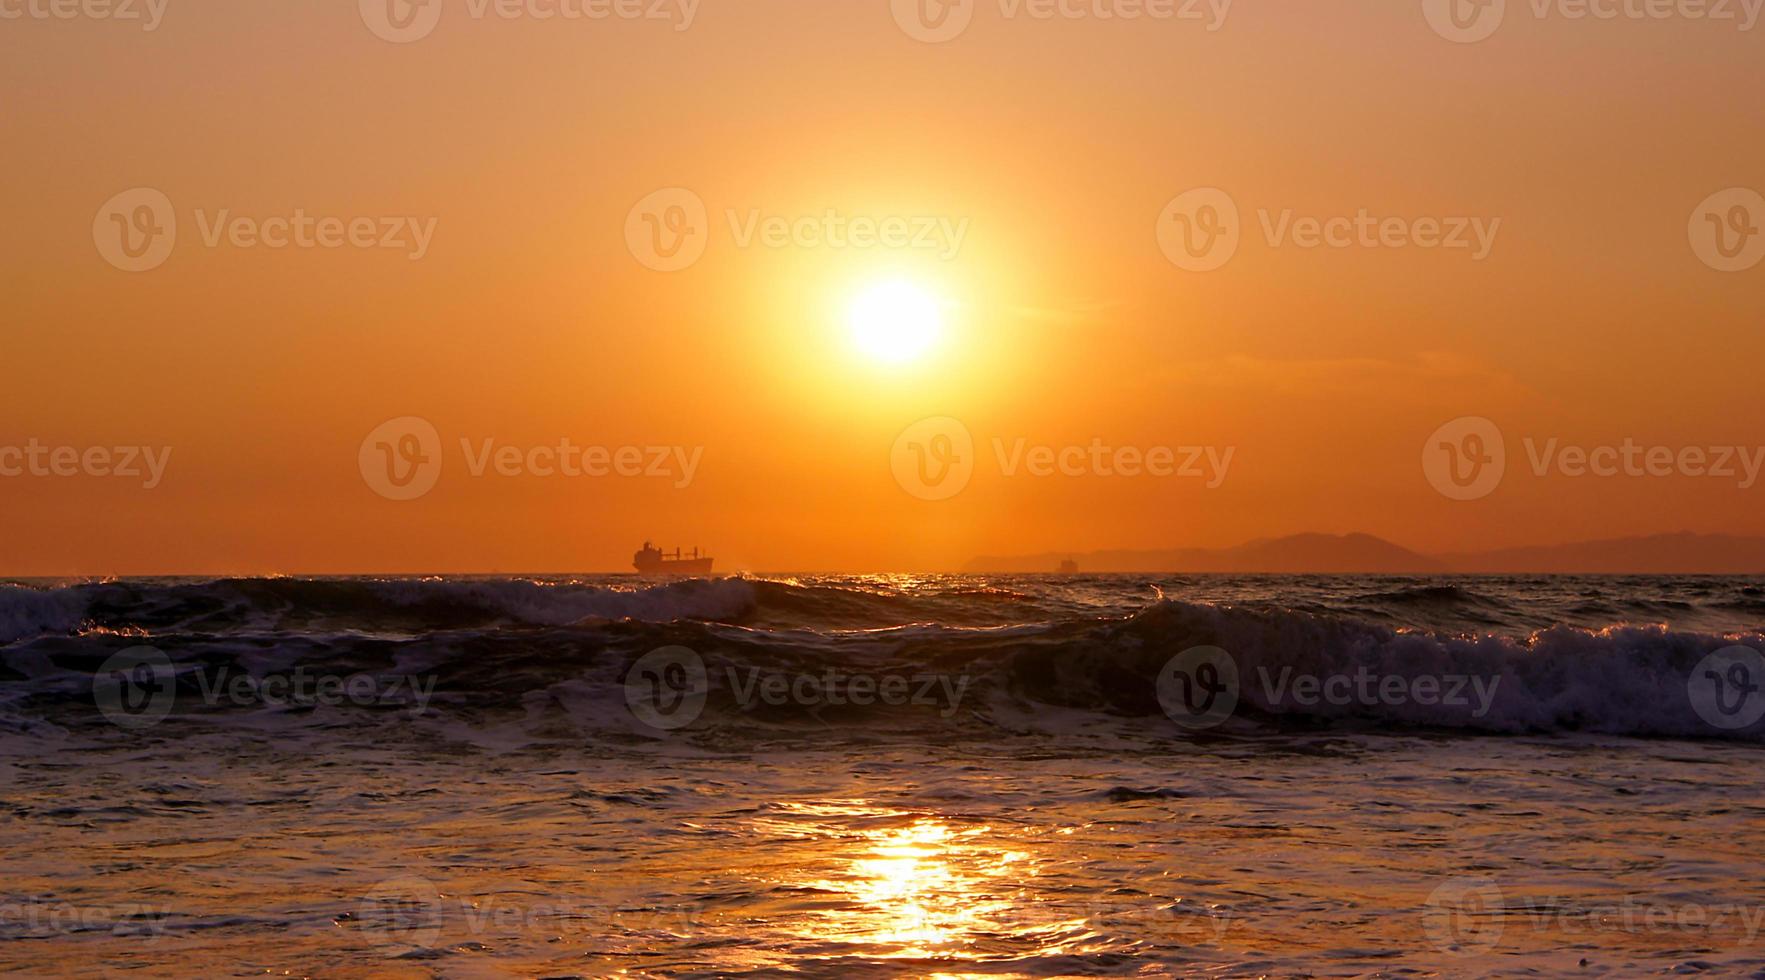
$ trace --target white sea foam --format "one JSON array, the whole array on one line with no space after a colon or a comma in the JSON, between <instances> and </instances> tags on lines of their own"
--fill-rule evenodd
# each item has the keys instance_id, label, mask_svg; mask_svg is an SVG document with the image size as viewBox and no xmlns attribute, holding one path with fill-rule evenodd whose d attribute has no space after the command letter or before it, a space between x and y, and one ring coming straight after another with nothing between
<instances>
[{"instance_id":1,"label":"white sea foam","mask_svg":"<svg viewBox=\"0 0 1765 980\"><path fill-rule=\"evenodd\" d=\"M47 590L11 585L0 585L0 643L8 643L21 639L48 633L64 633L76 629L85 617L87 602L86 594L76 587Z\"/></svg>"}]
</instances>

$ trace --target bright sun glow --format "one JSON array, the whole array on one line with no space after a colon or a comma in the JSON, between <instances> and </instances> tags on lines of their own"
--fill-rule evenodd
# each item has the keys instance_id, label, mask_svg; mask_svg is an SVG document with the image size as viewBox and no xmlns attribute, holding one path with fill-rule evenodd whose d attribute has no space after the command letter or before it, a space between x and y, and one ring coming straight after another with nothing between
<instances>
[{"instance_id":1,"label":"bright sun glow","mask_svg":"<svg viewBox=\"0 0 1765 980\"><path fill-rule=\"evenodd\" d=\"M849 325L858 348L877 360L897 364L913 361L924 355L937 341L943 329L943 314L938 299L928 292L908 282L893 281L870 287L854 300L849 313Z\"/></svg>"}]
</instances>

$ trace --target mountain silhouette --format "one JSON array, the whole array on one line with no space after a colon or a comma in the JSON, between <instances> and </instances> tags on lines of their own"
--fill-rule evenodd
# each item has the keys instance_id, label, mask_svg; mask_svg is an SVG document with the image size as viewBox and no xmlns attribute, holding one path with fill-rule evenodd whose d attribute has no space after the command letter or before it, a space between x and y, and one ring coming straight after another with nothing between
<instances>
[{"instance_id":1,"label":"mountain silhouette","mask_svg":"<svg viewBox=\"0 0 1765 980\"><path fill-rule=\"evenodd\" d=\"M1080 554L1070 550L1023 556L984 556L973 559L963 569L968 572L1053 573L1064 559L1075 558L1084 572L1432 574L1453 573L1724 574L1765 573L1765 538L1680 532L1584 542L1433 555L1422 554L1369 534L1334 535L1311 533L1261 540L1223 549L1188 548L1098 551Z\"/></svg>"}]
</instances>

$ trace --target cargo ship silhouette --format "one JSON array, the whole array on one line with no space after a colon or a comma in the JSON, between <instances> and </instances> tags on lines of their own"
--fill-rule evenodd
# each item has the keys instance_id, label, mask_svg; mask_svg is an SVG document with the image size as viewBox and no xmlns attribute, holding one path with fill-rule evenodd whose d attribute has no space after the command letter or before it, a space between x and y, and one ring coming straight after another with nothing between
<instances>
[{"instance_id":1,"label":"cargo ship silhouette","mask_svg":"<svg viewBox=\"0 0 1765 980\"><path fill-rule=\"evenodd\" d=\"M634 555L633 567L642 575L708 575L712 572L713 558L708 556L701 557L696 546L690 555L684 555L678 547L672 554L665 553L647 540L642 549Z\"/></svg>"}]
</instances>

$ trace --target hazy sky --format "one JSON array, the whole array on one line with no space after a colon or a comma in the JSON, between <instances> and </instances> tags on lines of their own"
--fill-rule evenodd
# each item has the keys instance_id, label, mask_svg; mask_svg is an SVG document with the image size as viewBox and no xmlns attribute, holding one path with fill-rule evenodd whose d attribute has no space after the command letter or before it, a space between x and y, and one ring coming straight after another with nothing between
<instances>
[{"instance_id":1,"label":"hazy sky","mask_svg":"<svg viewBox=\"0 0 1765 980\"><path fill-rule=\"evenodd\" d=\"M989 0L945 11L936 0L625 2L431 0L432 5L131 0L135 21L93 16L73 0L0 0L3 155L0 330L0 574L621 569L644 538L713 551L724 569L953 568L974 554L1228 543L1297 531L1368 531L1419 549L1455 550L1685 529L1765 534L1765 493L1741 462L1765 444L1763 235L1765 176L1765 29L1739 0L1724 22L1689 16L1702 5L1596 2L1604 20L1535 0L1444 13L1432 2L1176 2L1168 8L1127 0L1045 3ZM1465 501L1435 489L1423 451L1474 453L1487 430L1458 419L1486 418L1505 439L1506 472L1493 487L1465 461ZM910 297L869 311L932 334L928 350L868 352L848 323L879 284ZM562 442L606 449L606 475L539 475ZM422 457L440 466L427 493L386 485ZM159 477L115 475L132 446L163 462ZM944 500L923 481L949 463L968 481ZM55 449L81 452L75 475L56 476ZM1615 475L1573 475L1579 449ZM1118 473L1164 456L1171 475ZM1035 446L1067 466L1030 473ZM654 10L662 19L561 15ZM1709 474L1728 449L1734 475Z\"/></svg>"}]
</instances>

